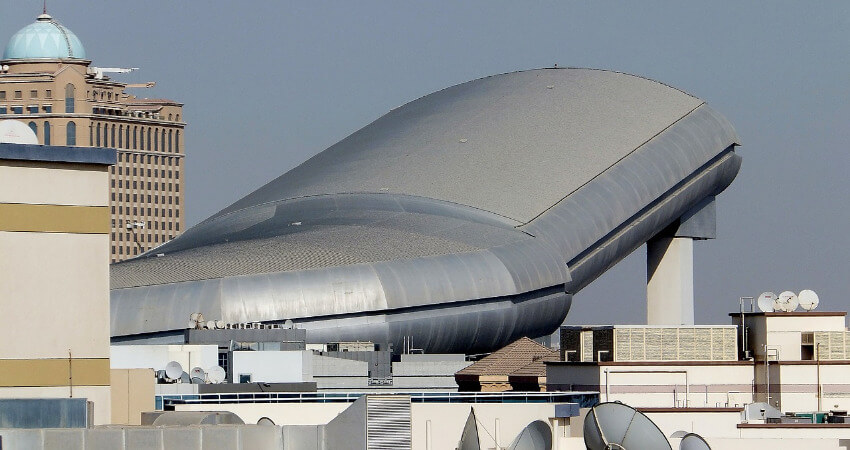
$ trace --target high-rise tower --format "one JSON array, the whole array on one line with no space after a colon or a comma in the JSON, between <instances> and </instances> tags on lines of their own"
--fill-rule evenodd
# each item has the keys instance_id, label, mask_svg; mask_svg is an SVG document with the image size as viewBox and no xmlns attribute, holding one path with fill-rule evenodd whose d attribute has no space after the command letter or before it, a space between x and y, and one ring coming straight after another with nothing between
<instances>
[{"instance_id":1,"label":"high-rise tower","mask_svg":"<svg viewBox=\"0 0 850 450\"><path fill-rule=\"evenodd\" d=\"M118 161L110 173L111 240L110 247L112 262L123 260L155 247L178 235L184 228L184 127L182 104L171 100L139 98L124 91L128 88L151 87L152 83L133 85L113 80L106 74L133 70L93 67L81 42L75 34L45 13L10 37L0 63L0 119L10 118L26 122L37 135L40 143L48 145L115 148L118 154Z\"/></svg>"}]
</instances>

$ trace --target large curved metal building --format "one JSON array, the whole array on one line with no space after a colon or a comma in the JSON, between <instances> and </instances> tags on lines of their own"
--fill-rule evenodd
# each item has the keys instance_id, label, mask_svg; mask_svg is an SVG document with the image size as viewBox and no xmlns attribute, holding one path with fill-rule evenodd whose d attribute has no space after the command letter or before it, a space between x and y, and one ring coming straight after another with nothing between
<instances>
[{"instance_id":1,"label":"large curved metal building","mask_svg":"<svg viewBox=\"0 0 850 450\"><path fill-rule=\"evenodd\" d=\"M739 139L729 122L699 99L661 83L624 73L586 69L541 69L493 76L450 87L399 107L151 252L112 267L112 335L118 340L179 340L191 312L226 321L280 323L288 318L307 330L310 342L365 340L392 343L399 349L405 336L412 336L416 346L434 352L472 352L493 350L521 336L539 336L553 332L569 311L572 295L659 232L726 188L738 173L741 158L733 151Z\"/></svg>"}]
</instances>

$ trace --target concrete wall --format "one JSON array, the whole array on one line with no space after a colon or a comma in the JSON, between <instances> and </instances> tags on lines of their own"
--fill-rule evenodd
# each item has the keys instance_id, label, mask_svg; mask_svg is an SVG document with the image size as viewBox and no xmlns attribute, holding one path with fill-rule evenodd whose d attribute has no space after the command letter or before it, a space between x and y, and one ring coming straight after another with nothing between
<instances>
[{"instance_id":1,"label":"concrete wall","mask_svg":"<svg viewBox=\"0 0 850 450\"><path fill-rule=\"evenodd\" d=\"M75 450L90 449L105 450L126 448L131 449L229 450L242 448L247 449L284 449L282 427L272 426L244 425L240 426L215 425L213 426L173 427L99 427L88 429L35 429L31 430L17 429L0 429L0 439L4 448L17 449L52 449Z\"/></svg>"}]
</instances>

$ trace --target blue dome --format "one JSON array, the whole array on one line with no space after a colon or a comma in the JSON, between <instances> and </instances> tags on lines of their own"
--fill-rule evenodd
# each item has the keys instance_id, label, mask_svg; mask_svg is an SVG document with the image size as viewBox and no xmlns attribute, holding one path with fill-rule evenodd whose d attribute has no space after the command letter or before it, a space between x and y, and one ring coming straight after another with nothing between
<instances>
[{"instance_id":1,"label":"blue dome","mask_svg":"<svg viewBox=\"0 0 850 450\"><path fill-rule=\"evenodd\" d=\"M2 59L86 59L85 48L75 34L56 21L49 14L43 14L38 17L36 22L26 26L12 36L4 51Z\"/></svg>"}]
</instances>

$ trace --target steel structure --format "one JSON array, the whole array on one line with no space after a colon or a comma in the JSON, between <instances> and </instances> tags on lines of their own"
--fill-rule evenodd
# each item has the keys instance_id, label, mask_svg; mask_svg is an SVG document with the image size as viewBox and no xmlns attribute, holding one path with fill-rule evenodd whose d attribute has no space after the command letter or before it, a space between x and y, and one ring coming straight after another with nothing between
<instances>
[{"instance_id":1,"label":"steel structure","mask_svg":"<svg viewBox=\"0 0 850 450\"><path fill-rule=\"evenodd\" d=\"M491 76L441 90L399 107L185 232L182 236L137 258L112 266L111 318L113 339L167 342L180 334L192 312L223 321L280 323L289 318L307 330L310 342L361 340L393 343L396 349L411 335L415 346L433 352L473 352L494 350L521 336L538 336L553 332L568 313L572 295L651 238L725 189L740 170L740 157L733 151L739 140L730 123L699 99L656 81L618 72L588 69L541 69Z\"/></svg>"}]
</instances>

